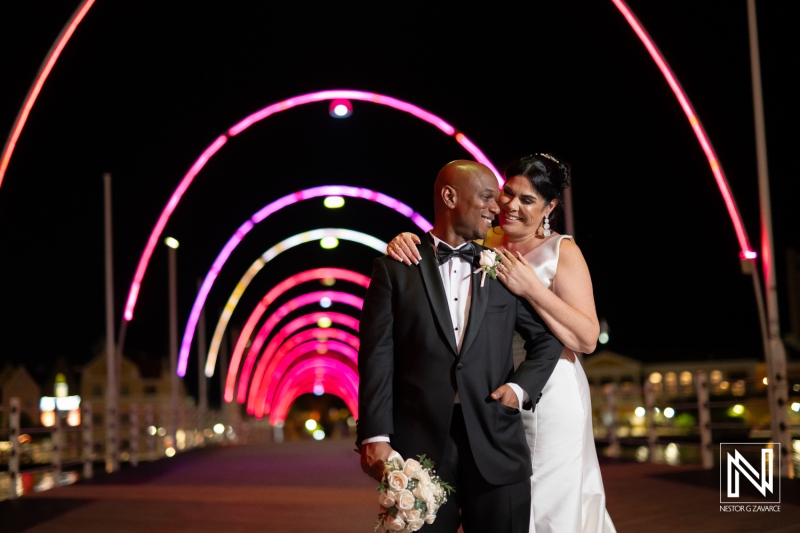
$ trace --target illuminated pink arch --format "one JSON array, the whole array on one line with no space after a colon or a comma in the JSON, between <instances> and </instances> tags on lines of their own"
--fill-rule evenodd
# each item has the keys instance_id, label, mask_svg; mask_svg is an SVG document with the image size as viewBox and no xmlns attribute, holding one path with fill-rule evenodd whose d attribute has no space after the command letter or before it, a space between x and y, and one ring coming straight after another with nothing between
<instances>
[{"instance_id":1,"label":"illuminated pink arch","mask_svg":"<svg viewBox=\"0 0 800 533\"><path fill-rule=\"evenodd\" d=\"M136 270L124 311L125 320L131 320L144 273L157 243L169 217L185 191L210 157L218 151L230 136L236 135L257 121L277 112L305 103L327 99L344 98L369 101L390 106L432 123L447 134L453 137L478 160L494 168L485 156L468 138L434 115L411 104L375 93L346 90L331 90L299 96L267 107L249 116L230 129L227 135L221 135L204 151L185 176L165 207L152 232ZM726 178L712 145L680 84L653 41L628 6L623 0L611 0L621 13L640 39L661 71L684 111L706 156L731 218L739 243L741 257L751 259L758 257L749 244L742 220ZM29 114L44 83L66 44L88 11L93 5L95 0L86 0L81 3L52 46L33 82L12 128L0 159L0 181L1 185L17 141L25 125Z\"/></svg>"},{"instance_id":2,"label":"illuminated pink arch","mask_svg":"<svg viewBox=\"0 0 800 533\"><path fill-rule=\"evenodd\" d=\"M687 96L680 85L675 75L649 35L630 9L623 0L612 0L642 42L661 72L675 95L695 134L701 147L705 154L734 226L740 249L740 258L745 259L753 259L757 257L757 253L750 246L744 227L743 221L739 213L728 183L711 143Z\"/></svg>"},{"instance_id":3,"label":"illuminated pink arch","mask_svg":"<svg viewBox=\"0 0 800 533\"><path fill-rule=\"evenodd\" d=\"M190 312L179 353L178 374L184 376L193 337L202 309L218 275L233 251L255 225L265 220L271 215L290 205L301 201L324 196L336 195L364 199L386 206L411 219L425 233L432 227L429 221L398 200L379 192L364 188L336 185L327 185L298 191L278 199L268 204L261 209L239 228L223 247L206 275ZM211 341L204 371L208 377L212 377L225 329L241 293L234 291L219 320ZM242 332L248 339L251 334L247 324ZM237 288L243 293L244 287ZM239 347L234 352L235 358ZM237 356L241 356L240 349Z\"/></svg>"},{"instance_id":4,"label":"illuminated pink arch","mask_svg":"<svg viewBox=\"0 0 800 533\"><path fill-rule=\"evenodd\" d=\"M294 319L278 331L265 348L257 365L251 383L250 378L250 368L243 368L239 381L237 399L238 403L244 403L245 398L248 398L248 411L252 411L259 385L265 377L269 379L267 368L272 358L278 354L279 350L287 339L300 329L317 323L322 319L330 319L332 323L342 325L358 332L359 320L346 314L334 312L314 312ZM349 339L334 337L347 342ZM251 392L247 394L248 384ZM322 329L332 329L330 328L318 328ZM357 348L357 343L353 346Z\"/></svg>"},{"instance_id":5,"label":"illuminated pink arch","mask_svg":"<svg viewBox=\"0 0 800 533\"><path fill-rule=\"evenodd\" d=\"M269 385L262 395L257 398L252 413L257 418L263 418L264 414L270 412L275 403L274 392L278 387L284 376L290 375L292 367L300 361L309 359L320 360L338 360L350 367L357 373L357 350L347 344L332 340L312 340L294 346L281 356L275 370L275 374L270 376L268 381Z\"/></svg>"},{"instance_id":6,"label":"illuminated pink arch","mask_svg":"<svg viewBox=\"0 0 800 533\"><path fill-rule=\"evenodd\" d=\"M314 328L302 330L286 338L284 343L277 347L273 360L278 361L298 346L311 341L315 341L331 343L335 341L335 346L342 344L349 346L356 354L359 347L359 340L356 335L338 328L330 327L328 328ZM252 414L260 410L261 414L269 412L271 403L266 400L275 398L275 383L279 380L275 380L265 372L259 387L261 391L251 406L247 405L247 411ZM340 351L344 355L348 355Z\"/></svg>"},{"instance_id":7,"label":"illuminated pink arch","mask_svg":"<svg viewBox=\"0 0 800 533\"><path fill-rule=\"evenodd\" d=\"M317 268L293 275L281 282L268 292L256 307L239 336L235 350L230 362L226 382L224 398L227 403L233 401L233 391L241 357L255 325L271 303L283 294L288 289L305 282L328 278L336 280L347 281L354 283L366 288L369 283L369 278L362 274L349 270L336 268ZM210 377L209 369L207 365L205 374Z\"/></svg>"},{"instance_id":8,"label":"illuminated pink arch","mask_svg":"<svg viewBox=\"0 0 800 533\"><path fill-rule=\"evenodd\" d=\"M336 341L351 347L355 355L353 362L357 367L357 353L360 344L357 336L341 329L340 328L318 328L301 331L286 338L284 342L271 353L263 356L261 361L267 360L268 365L264 371L255 376L251 385L247 408L247 412L261 416L265 413L269 413L274 397L275 382L280 380L283 374L281 366L285 357L299 345L310 340L317 340Z\"/></svg>"},{"instance_id":9,"label":"illuminated pink arch","mask_svg":"<svg viewBox=\"0 0 800 533\"><path fill-rule=\"evenodd\" d=\"M67 43L78 26L96 0L84 0L75 11L54 42L39 70L18 114L13 125L0 159L0 185L1 185L9 163L18 139L26 123L31 110L46 80Z\"/></svg>"},{"instance_id":10,"label":"illuminated pink arch","mask_svg":"<svg viewBox=\"0 0 800 533\"><path fill-rule=\"evenodd\" d=\"M297 297L278 308L264 323L255 337L250 343L247 356L242 369L242 376L249 376L251 370L261 348L275 326L291 312L309 304L318 303L322 297L327 297L336 302L352 306L360 311L363 305L363 299L352 294L334 291L321 291L305 294ZM248 342L250 337L243 339L247 342L241 343L244 331L240 336L236 346ZM257 314L257 310L252 314Z\"/></svg>"},{"instance_id":11,"label":"illuminated pink arch","mask_svg":"<svg viewBox=\"0 0 800 533\"><path fill-rule=\"evenodd\" d=\"M343 400L354 417L358 418L358 376L354 370L341 362L328 360L324 361L316 360L309 360L296 365L280 384L276 394L279 400L270 414L270 423L274 426L280 425L285 419L289 409L294 401L303 394L313 393L315 384L324 383L325 387L325 393L336 395Z\"/></svg>"},{"instance_id":12,"label":"illuminated pink arch","mask_svg":"<svg viewBox=\"0 0 800 533\"><path fill-rule=\"evenodd\" d=\"M222 134L209 145L191 167L171 196L151 233L137 267L124 310L124 318L128 321L132 320L134 310L142 280L153 252L159 241L169 218L192 182L208 161L224 146L228 139L241 133L254 124L274 114L305 104L336 99L348 99L368 102L387 106L409 114L433 125L449 136L454 137L476 160L484 163L494 171L501 184L502 180L496 169L480 149L461 132L437 116L415 105L378 93L346 89L322 91L296 96L268 106L248 116L230 128L226 134ZM179 374L184 375L185 370Z\"/></svg>"},{"instance_id":13,"label":"illuminated pink arch","mask_svg":"<svg viewBox=\"0 0 800 533\"><path fill-rule=\"evenodd\" d=\"M381 254L385 253L386 243L370 235L360 232L339 228L319 228L291 236L285 239L269 249L250 266L235 287L226 304L215 331L220 332L224 331L241 297L253 279L267 263L281 253L295 246L329 237L356 242L372 248ZM178 374L182 376L185 372L189 349L196 322L191 315L185 332L178 365ZM231 364L235 363L238 368L241 350L232 357ZM196 301L193 309L198 306ZM229 371L228 382L231 378Z\"/></svg>"}]
</instances>

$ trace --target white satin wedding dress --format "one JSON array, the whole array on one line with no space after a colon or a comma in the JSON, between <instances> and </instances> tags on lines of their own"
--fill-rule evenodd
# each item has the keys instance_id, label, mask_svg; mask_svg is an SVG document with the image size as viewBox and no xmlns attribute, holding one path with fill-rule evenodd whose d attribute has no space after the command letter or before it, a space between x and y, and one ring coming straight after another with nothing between
<instances>
[{"instance_id":1,"label":"white satin wedding dress","mask_svg":"<svg viewBox=\"0 0 800 533\"><path fill-rule=\"evenodd\" d=\"M532 500L530 533L616 533L615 528L606 509L605 494L593 435L591 402L589 384L580 362L572 350L565 348L545 387L533 413L523 409L522 415L533 463L533 474L531 478ZM547 240L525 256L542 282L549 288L556 273L561 240L572 236L558 235ZM515 363L521 361L525 355L521 337L515 333L514 345Z\"/></svg>"}]
</instances>

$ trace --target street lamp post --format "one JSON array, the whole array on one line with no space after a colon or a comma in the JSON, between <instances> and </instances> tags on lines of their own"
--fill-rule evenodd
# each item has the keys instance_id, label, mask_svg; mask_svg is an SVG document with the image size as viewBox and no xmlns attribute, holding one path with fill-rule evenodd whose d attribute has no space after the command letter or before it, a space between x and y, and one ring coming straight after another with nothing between
<instances>
[{"instance_id":1,"label":"street lamp post","mask_svg":"<svg viewBox=\"0 0 800 533\"><path fill-rule=\"evenodd\" d=\"M169 321L170 351L171 393L171 404L169 434L172 440L173 449L177 452L177 433L179 422L179 399L178 390L179 384L177 372L178 338L177 310L176 253L179 243L175 238L167 237L164 242L169 248Z\"/></svg>"}]
</instances>

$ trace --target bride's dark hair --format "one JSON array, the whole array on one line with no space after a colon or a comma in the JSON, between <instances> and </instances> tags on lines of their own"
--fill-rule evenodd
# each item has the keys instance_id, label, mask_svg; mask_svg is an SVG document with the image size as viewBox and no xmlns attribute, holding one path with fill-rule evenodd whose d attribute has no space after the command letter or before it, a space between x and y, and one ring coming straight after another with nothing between
<instances>
[{"instance_id":1,"label":"bride's dark hair","mask_svg":"<svg viewBox=\"0 0 800 533\"><path fill-rule=\"evenodd\" d=\"M571 179L570 164L559 159L551 153L534 153L520 158L508 164L503 173L506 180L516 176L524 176L528 178L534 188L544 199L547 204L554 198L558 199L558 204L551 214L550 218L555 218L563 207L563 196L565 189L570 186Z\"/></svg>"}]
</instances>

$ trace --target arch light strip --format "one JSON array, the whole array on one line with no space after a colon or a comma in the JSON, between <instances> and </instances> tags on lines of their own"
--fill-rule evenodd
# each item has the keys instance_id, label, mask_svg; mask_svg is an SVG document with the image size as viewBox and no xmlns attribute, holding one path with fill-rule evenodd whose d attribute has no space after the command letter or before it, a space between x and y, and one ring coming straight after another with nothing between
<instances>
[{"instance_id":1,"label":"arch light strip","mask_svg":"<svg viewBox=\"0 0 800 533\"><path fill-rule=\"evenodd\" d=\"M255 338L251 341L249 333L252 329L251 327L245 337L244 328L240 334L235 348L240 351L234 354L233 358L240 360L244 349L249 342L248 353L243 366L243 375L249 373L265 341L276 325L291 312L301 307L314 303L319 303L320 298L327 297L336 302L352 306L360 311L363 305L363 299L352 294L333 291L322 291L305 294L297 297L278 308L263 324ZM256 322L262 313L256 308L247 323L250 324L254 322L252 319L254 315L258 315Z\"/></svg>"},{"instance_id":2,"label":"arch light strip","mask_svg":"<svg viewBox=\"0 0 800 533\"><path fill-rule=\"evenodd\" d=\"M757 253L750 247L743 223L726 178L709 139L687 96L680 85L676 77L657 47L644 28L623 0L612 0L636 34L640 39L663 75L675 95L689 122L708 160L709 164L727 208L735 230L741 251L739 256L743 259L753 259L757 257Z\"/></svg>"},{"instance_id":3,"label":"arch light strip","mask_svg":"<svg viewBox=\"0 0 800 533\"><path fill-rule=\"evenodd\" d=\"M295 346L281 355L274 373L266 380L269 384L265 389L264 393L257 396L253 414L258 418L262 418L264 414L269 412L274 398L271 394L277 385L293 364L300 360L309 359L332 359L337 360L336 354L350 362L352 367L357 371L357 350L346 344L336 341L325 341L313 340Z\"/></svg>"},{"instance_id":4,"label":"arch light strip","mask_svg":"<svg viewBox=\"0 0 800 533\"><path fill-rule=\"evenodd\" d=\"M249 338L256 324L271 303L283 294L286 290L304 282L327 278L352 282L366 288L370 280L368 276L347 269L331 268L317 268L293 275L281 282L268 292L256 307L239 336L240 342L242 337ZM218 325L209 351L205 373L207 377L212 377L220 345L227 323L221 321ZM239 361L244 349L239 349L238 342L231 360L230 367L238 372Z\"/></svg>"},{"instance_id":5,"label":"arch light strip","mask_svg":"<svg viewBox=\"0 0 800 533\"><path fill-rule=\"evenodd\" d=\"M337 385L337 395L343 400L354 417L358 417L358 404L357 400L358 382L358 375L345 364L338 361L326 360L309 360L296 365L280 384L276 395L280 400L270 416L270 424L277 425L284 420L289 408L296 398L303 394L313 392L315 383L323 381L328 385ZM332 393L331 389L327 387L325 393Z\"/></svg>"},{"instance_id":6,"label":"arch light strip","mask_svg":"<svg viewBox=\"0 0 800 533\"><path fill-rule=\"evenodd\" d=\"M251 384L246 409L250 413L258 412L259 408L268 413L273 397L273 385L278 366L283 358L296 346L309 340L332 339L350 345L357 353L360 343L358 336L338 328L315 328L284 336L286 340L270 346L265 350Z\"/></svg>"},{"instance_id":7,"label":"arch light strip","mask_svg":"<svg viewBox=\"0 0 800 533\"><path fill-rule=\"evenodd\" d=\"M46 80L64 48L78 26L96 0L85 0L77 8L54 42L40 68L17 116L0 158L0 185L1 185L13 152L19 137L26 123L31 110Z\"/></svg>"},{"instance_id":8,"label":"arch light strip","mask_svg":"<svg viewBox=\"0 0 800 533\"><path fill-rule=\"evenodd\" d=\"M287 338L303 327L314 325L322 318L330 319L335 324L339 324L358 332L359 320L343 313L315 312L296 318L279 330L264 350L260 358L251 382L250 377L252 367L243 366L239 381L237 399L238 403L244 403L245 398L248 398L248 410L252 409L255 395L264 376L271 359ZM251 392L247 393L248 384ZM324 330L332 328L317 328ZM319 335L325 335L323 330Z\"/></svg>"},{"instance_id":9,"label":"arch light strip","mask_svg":"<svg viewBox=\"0 0 800 533\"><path fill-rule=\"evenodd\" d=\"M370 92L351 90L327 90L297 96L271 105L246 117L216 139L192 166L173 193L161 214L150 236L137 266L125 305L124 316L126 321L131 321L143 278L151 257L169 218L195 177L208 161L226 142L229 138L238 135L257 122L279 112L304 104L340 98L364 101L387 106L410 114L435 126L448 135L453 137L477 160L491 168L502 186L503 181L499 173L485 155L462 133L437 116L415 105L388 96Z\"/></svg>"},{"instance_id":10,"label":"arch light strip","mask_svg":"<svg viewBox=\"0 0 800 533\"><path fill-rule=\"evenodd\" d=\"M257 212L235 232L223 247L203 280L190 313L190 320L185 331L190 331L193 337L197 321L215 280L232 252L254 226L281 209L300 201L329 195L345 196L369 200L388 207L411 219L424 233L432 229L432 224L405 204L387 195L370 189L338 185L328 185L301 190L278 199L268 204ZM212 377L228 316L225 322L219 322L212 338L206 363L205 372L208 377Z\"/></svg>"},{"instance_id":11,"label":"arch light strip","mask_svg":"<svg viewBox=\"0 0 800 533\"><path fill-rule=\"evenodd\" d=\"M753 260L758 254L750 248L742 220L719 162L699 120L674 75L652 40L624 1L612 0L650 53L678 99L709 161L711 169L727 207L741 248L740 257ZM0 181L1 185L14 148L32 107L46 79L67 42L96 0L86 0L77 10L55 42L38 73L18 115L0 158ZM211 156L225 143L228 137L224 135L217 138L194 164L172 196L162 213L148 241L138 264L125 306L124 319L131 321L144 273L167 220L194 177ZM334 90L311 94L327 94L329 99L342 98L370 101L393 107L427 121L455 138L475 159L494 169L493 165L465 135L434 115L412 104L374 93L344 90ZM279 111L280 102L251 115L229 130L228 134L232 136L240 133L255 122ZM292 107L299 105L295 99L291 98L282 102ZM501 186L503 182L499 172L494 170ZM351 97L339 95L356 93ZM370 99L360 97L373 94ZM301 99L310 95L302 95Z\"/></svg>"},{"instance_id":12,"label":"arch light strip","mask_svg":"<svg viewBox=\"0 0 800 533\"><path fill-rule=\"evenodd\" d=\"M224 330L239 300L249 284L257 273L270 261L278 255L298 245L321 239L325 237L335 237L341 240L345 240L359 243L374 249L381 254L385 253L387 243L370 235L357 231L339 228L320 228L296 234L280 242L266 251L250 266L237 284L226 305L216 329ZM207 291L199 294L192 308L183 337L177 365L177 373L180 377L185 375L187 363L193 337Z\"/></svg>"}]
</instances>

